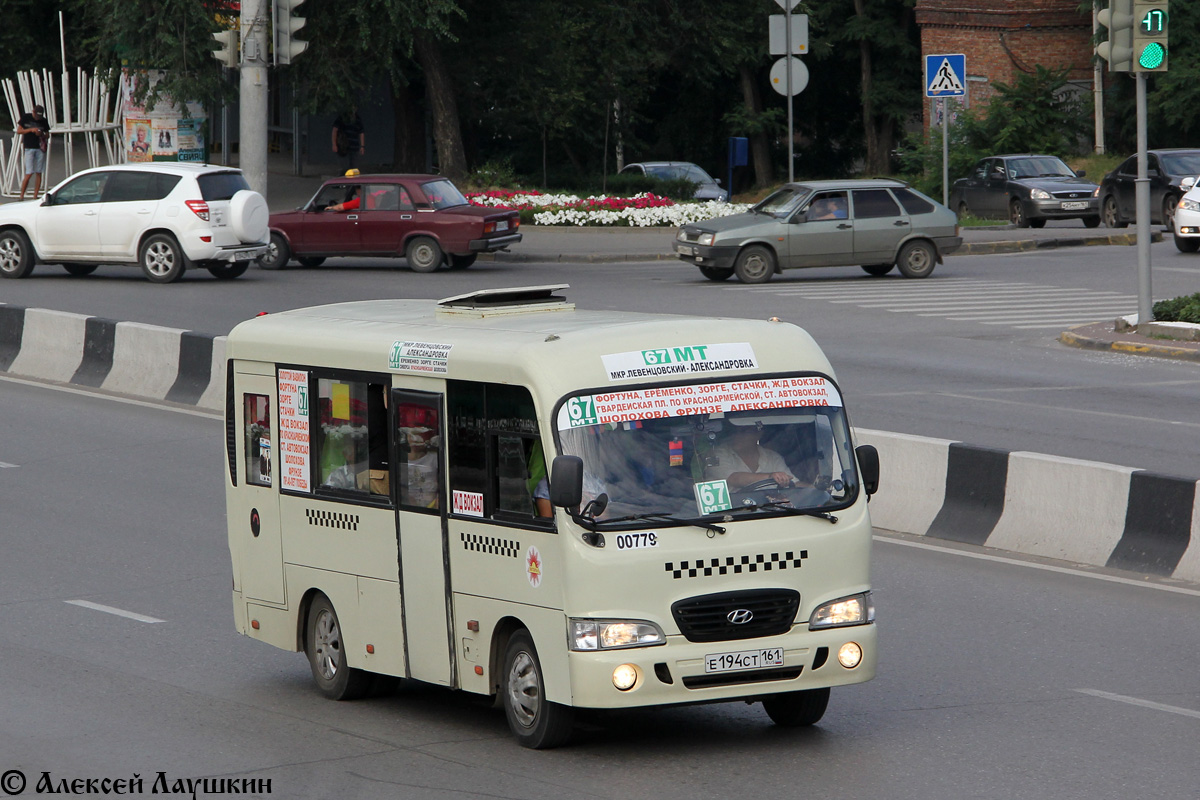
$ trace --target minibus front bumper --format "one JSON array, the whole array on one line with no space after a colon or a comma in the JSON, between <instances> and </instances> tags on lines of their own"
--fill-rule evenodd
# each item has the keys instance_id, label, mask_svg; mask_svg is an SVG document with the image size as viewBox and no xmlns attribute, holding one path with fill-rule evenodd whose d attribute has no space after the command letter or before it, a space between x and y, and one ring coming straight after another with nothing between
<instances>
[{"instance_id":1,"label":"minibus front bumper","mask_svg":"<svg viewBox=\"0 0 1200 800\"><path fill-rule=\"evenodd\" d=\"M666 644L658 646L568 653L573 706L588 708L621 708L745 699L763 695L861 683L874 678L877 661L877 626L875 623L810 631L805 623L796 625L791 632L783 635L744 640L703 643L688 642L682 635L668 635ZM718 669L732 661L756 662L755 653L771 654L779 647L783 652L782 664ZM850 668L839 663L839 650L847 644L857 645L862 660ZM621 689L615 684L629 679L631 667L634 677L632 687ZM717 671L706 671L706 662L718 667Z\"/></svg>"}]
</instances>

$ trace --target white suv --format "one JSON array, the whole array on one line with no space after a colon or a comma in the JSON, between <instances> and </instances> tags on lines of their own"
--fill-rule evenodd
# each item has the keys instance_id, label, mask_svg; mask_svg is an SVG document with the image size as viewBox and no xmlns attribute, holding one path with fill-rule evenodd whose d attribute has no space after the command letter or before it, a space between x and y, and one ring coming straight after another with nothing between
<instances>
[{"instance_id":1,"label":"white suv","mask_svg":"<svg viewBox=\"0 0 1200 800\"><path fill-rule=\"evenodd\" d=\"M250 189L241 171L225 167L182 163L115 164L75 174L37 200L0 205L0 277L25 278L37 263L59 263L72 275L88 275L101 264L139 264L149 281L166 284L178 280L189 266L202 266L219 279L237 278L267 249L269 212L264 197Z\"/></svg>"}]
</instances>

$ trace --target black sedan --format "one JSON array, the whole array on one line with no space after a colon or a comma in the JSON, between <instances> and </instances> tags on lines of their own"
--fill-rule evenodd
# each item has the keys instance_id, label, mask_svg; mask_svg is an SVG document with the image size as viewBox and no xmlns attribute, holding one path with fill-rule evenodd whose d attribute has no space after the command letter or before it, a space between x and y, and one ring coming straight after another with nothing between
<instances>
[{"instance_id":1,"label":"black sedan","mask_svg":"<svg viewBox=\"0 0 1200 800\"><path fill-rule=\"evenodd\" d=\"M1150 189L1151 224L1164 224L1169 231L1174 229L1173 224L1177 204L1186 190L1180 187L1183 178L1200 176L1200 149L1161 149L1147 151L1147 171ZM1137 155L1129 158L1102 179L1100 193L1102 213L1106 226L1113 228L1123 228L1136 220L1135 197L1135 183L1137 175Z\"/></svg>"},{"instance_id":2,"label":"black sedan","mask_svg":"<svg viewBox=\"0 0 1200 800\"><path fill-rule=\"evenodd\" d=\"M956 181L950 194L950 207L958 212L960 218L969 214L984 218L1006 218L1017 227L1043 227L1047 219L1081 219L1087 227L1098 227L1100 223L1099 186L1084 179L1086 173L1073 170L1055 155L996 155L982 159L975 165L970 176Z\"/></svg>"}]
</instances>

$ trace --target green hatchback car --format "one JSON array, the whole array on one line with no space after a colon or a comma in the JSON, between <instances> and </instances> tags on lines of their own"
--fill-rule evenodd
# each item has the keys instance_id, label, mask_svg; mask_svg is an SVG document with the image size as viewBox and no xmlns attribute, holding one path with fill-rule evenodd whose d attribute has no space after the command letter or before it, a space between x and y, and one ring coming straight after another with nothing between
<instances>
[{"instance_id":1,"label":"green hatchback car","mask_svg":"<svg viewBox=\"0 0 1200 800\"><path fill-rule=\"evenodd\" d=\"M735 275L744 283L763 283L783 269L859 265L872 276L883 276L896 267L904 277L921 278L929 276L944 255L954 252L962 245L955 213L900 181L881 179L788 183L745 213L685 225L679 229L673 249L678 258L697 266L705 277L718 282Z\"/></svg>"}]
</instances>

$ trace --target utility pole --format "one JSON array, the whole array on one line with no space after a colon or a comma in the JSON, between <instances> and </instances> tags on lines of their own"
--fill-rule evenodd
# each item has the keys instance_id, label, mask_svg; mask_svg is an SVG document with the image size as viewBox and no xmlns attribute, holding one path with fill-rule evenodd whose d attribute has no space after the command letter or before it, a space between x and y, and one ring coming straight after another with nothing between
<instances>
[{"instance_id":1,"label":"utility pole","mask_svg":"<svg viewBox=\"0 0 1200 800\"><path fill-rule=\"evenodd\" d=\"M267 63L269 27L268 0L241 0L241 44L239 130L239 164L251 189L267 196L267 117L268 83Z\"/></svg>"}]
</instances>

